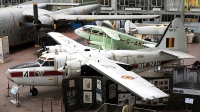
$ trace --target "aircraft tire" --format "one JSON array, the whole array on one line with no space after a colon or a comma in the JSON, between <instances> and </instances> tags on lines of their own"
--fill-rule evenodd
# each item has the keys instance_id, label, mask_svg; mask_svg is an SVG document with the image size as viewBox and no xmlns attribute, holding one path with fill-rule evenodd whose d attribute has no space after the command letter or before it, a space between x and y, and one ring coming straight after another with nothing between
<instances>
[{"instance_id":1,"label":"aircraft tire","mask_svg":"<svg viewBox=\"0 0 200 112\"><path fill-rule=\"evenodd\" d=\"M31 90L31 94L32 96L36 96L38 94L38 90L36 88L32 88Z\"/></svg>"}]
</instances>

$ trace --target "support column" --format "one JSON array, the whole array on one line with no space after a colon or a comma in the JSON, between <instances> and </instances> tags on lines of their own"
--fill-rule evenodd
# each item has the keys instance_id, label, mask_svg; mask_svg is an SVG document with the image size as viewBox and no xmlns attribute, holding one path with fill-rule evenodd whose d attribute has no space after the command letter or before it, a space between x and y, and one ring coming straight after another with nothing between
<instances>
[{"instance_id":1,"label":"support column","mask_svg":"<svg viewBox=\"0 0 200 112\"><path fill-rule=\"evenodd\" d=\"M181 20L184 24L184 12L185 14L184 10L184 6L185 0L182 0L182 7L181 16Z\"/></svg>"},{"instance_id":2,"label":"support column","mask_svg":"<svg viewBox=\"0 0 200 112\"><path fill-rule=\"evenodd\" d=\"M114 15L117 15L117 0L111 0L111 6L114 12Z\"/></svg>"}]
</instances>

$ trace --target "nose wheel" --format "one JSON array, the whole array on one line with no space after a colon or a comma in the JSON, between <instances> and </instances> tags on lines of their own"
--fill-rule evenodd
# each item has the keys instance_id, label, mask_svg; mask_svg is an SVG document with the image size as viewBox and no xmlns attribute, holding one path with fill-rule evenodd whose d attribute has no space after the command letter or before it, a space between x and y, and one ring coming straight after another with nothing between
<instances>
[{"instance_id":1,"label":"nose wheel","mask_svg":"<svg viewBox=\"0 0 200 112\"><path fill-rule=\"evenodd\" d=\"M36 88L35 89L33 85L31 89L30 87L30 92L32 96L36 96L38 94L38 90Z\"/></svg>"}]
</instances>

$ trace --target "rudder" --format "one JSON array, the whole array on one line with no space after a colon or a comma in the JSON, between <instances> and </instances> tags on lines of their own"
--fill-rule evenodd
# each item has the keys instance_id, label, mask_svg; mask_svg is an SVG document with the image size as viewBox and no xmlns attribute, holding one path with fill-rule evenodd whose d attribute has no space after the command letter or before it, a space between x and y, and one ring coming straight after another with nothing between
<instances>
[{"instance_id":1,"label":"rudder","mask_svg":"<svg viewBox=\"0 0 200 112\"><path fill-rule=\"evenodd\" d=\"M158 49L163 49L167 48L175 50L177 50L185 52L187 51L187 40L184 28L184 26L180 19L177 18L175 19L169 24L164 33L160 41L156 46Z\"/></svg>"}]
</instances>

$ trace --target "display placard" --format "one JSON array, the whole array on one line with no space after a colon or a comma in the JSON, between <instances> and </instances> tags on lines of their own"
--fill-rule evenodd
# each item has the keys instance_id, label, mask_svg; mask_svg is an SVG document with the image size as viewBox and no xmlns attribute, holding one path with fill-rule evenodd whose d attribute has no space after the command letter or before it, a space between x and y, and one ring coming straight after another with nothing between
<instances>
[{"instance_id":1,"label":"display placard","mask_svg":"<svg viewBox=\"0 0 200 112\"><path fill-rule=\"evenodd\" d=\"M18 86L14 85L11 90L11 93L15 95L16 94L18 90Z\"/></svg>"},{"instance_id":2,"label":"display placard","mask_svg":"<svg viewBox=\"0 0 200 112\"><path fill-rule=\"evenodd\" d=\"M185 103L192 104L193 104L194 99L190 98L185 98Z\"/></svg>"}]
</instances>

